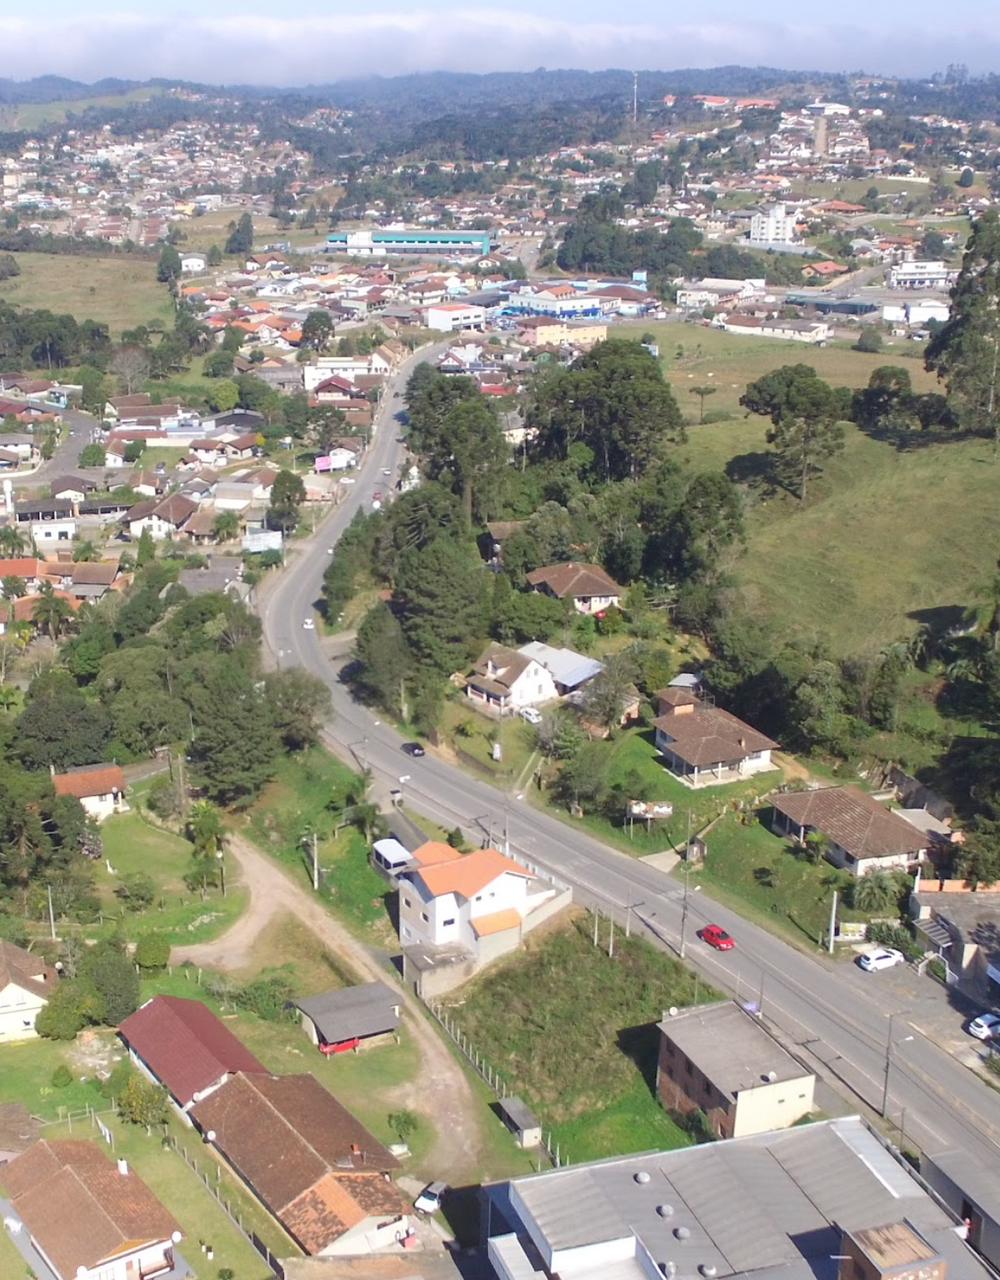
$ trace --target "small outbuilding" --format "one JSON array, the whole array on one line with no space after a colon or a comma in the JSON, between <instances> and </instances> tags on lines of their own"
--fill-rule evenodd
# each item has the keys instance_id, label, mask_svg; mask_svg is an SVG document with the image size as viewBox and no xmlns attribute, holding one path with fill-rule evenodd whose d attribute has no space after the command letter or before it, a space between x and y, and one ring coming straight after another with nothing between
<instances>
[{"instance_id":1,"label":"small outbuilding","mask_svg":"<svg viewBox=\"0 0 1000 1280\"><path fill-rule=\"evenodd\" d=\"M398 1030L401 1008L400 996L380 980L368 983L330 991L295 1001L294 1006L302 1013L302 1024L313 1043L326 1055L372 1047L394 1036Z\"/></svg>"},{"instance_id":2,"label":"small outbuilding","mask_svg":"<svg viewBox=\"0 0 1000 1280\"><path fill-rule=\"evenodd\" d=\"M498 1106L500 1115L506 1126L514 1135L518 1146L524 1149L536 1148L542 1144L542 1131L540 1123L533 1113L520 1098L515 1096L499 1099Z\"/></svg>"}]
</instances>

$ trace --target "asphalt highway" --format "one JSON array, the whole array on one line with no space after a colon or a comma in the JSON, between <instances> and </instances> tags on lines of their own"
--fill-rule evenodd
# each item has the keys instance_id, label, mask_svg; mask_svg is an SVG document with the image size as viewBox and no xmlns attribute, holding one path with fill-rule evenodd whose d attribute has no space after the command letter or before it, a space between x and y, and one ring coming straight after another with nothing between
<instances>
[{"instance_id":1,"label":"asphalt highway","mask_svg":"<svg viewBox=\"0 0 1000 1280\"><path fill-rule=\"evenodd\" d=\"M403 754L399 732L353 701L317 631L303 627L320 595L321 580L336 542L358 510L370 506L373 492L390 490L405 452L401 438L402 388L413 367L430 353L426 350L407 361L392 380L378 412L373 443L348 497L325 519L311 539L291 552L287 569L260 604L265 639L277 664L301 666L322 678L332 691L334 714L324 734L329 747L346 760L370 768L381 797L398 788L406 805L447 826L488 837L534 868L573 888L576 901L604 912L676 952L680 946L685 893L683 882L613 849L532 805L523 794L508 794L459 770L430 752L418 760ZM893 973L864 974L855 965L798 950L700 891L693 871L687 896L686 958L714 987L760 1006L765 1018L855 1104L881 1111L889 1059L888 1115L895 1137L930 1152L959 1147L986 1161L1000 1161L1000 1110L993 1090L911 1024L912 1001L892 981ZM696 930L709 921L723 925L738 941L734 951L717 954L695 937Z\"/></svg>"}]
</instances>

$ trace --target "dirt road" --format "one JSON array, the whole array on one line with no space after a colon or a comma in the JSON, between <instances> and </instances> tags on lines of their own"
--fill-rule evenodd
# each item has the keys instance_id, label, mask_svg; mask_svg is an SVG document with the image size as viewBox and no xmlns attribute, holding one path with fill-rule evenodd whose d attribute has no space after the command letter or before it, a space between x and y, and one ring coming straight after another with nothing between
<instances>
[{"instance_id":1,"label":"dirt road","mask_svg":"<svg viewBox=\"0 0 1000 1280\"><path fill-rule=\"evenodd\" d=\"M234 971L252 965L255 942L272 919L286 912L312 931L325 948L345 961L363 979L393 982L393 975L377 964L353 935L326 911L323 905L245 837L235 833L229 837L228 850L239 866L241 883L249 890L249 906L234 926L214 942L173 947L172 963L189 962L196 965ZM427 1117L437 1135L427 1162L436 1175L455 1183L465 1175L478 1177L485 1161L481 1157L484 1117L464 1072L414 997L400 988L407 1026L421 1056L420 1075L406 1095L408 1104Z\"/></svg>"}]
</instances>

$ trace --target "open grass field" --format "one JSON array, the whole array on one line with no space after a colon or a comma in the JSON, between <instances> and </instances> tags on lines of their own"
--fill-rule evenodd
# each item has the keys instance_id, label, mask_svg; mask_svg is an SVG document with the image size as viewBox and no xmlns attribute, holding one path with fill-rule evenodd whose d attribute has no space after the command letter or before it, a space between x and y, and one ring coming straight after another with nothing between
<instances>
[{"instance_id":1,"label":"open grass field","mask_svg":"<svg viewBox=\"0 0 1000 1280\"><path fill-rule=\"evenodd\" d=\"M748 383L783 365L805 363L814 367L819 375L835 386L860 387L866 385L873 370L883 365L903 362L917 391L934 390L937 380L923 371L915 344L902 340L886 344L882 352L874 355L856 352L847 347L810 348L778 339L745 337L698 325L669 323L649 326L658 341L665 376L671 384L681 411L689 421L698 422L699 399L690 388L709 385L718 389L704 401L706 414L729 413L742 419L746 411L738 403Z\"/></svg>"},{"instance_id":2,"label":"open grass field","mask_svg":"<svg viewBox=\"0 0 1000 1280\"><path fill-rule=\"evenodd\" d=\"M664 1008L713 997L684 967L639 939L618 938L613 958L592 943L590 918L582 914L530 941L525 951L501 963L463 988L454 1015L473 1043L560 1142L563 1157L573 1161L687 1143L687 1136L666 1116L653 1095L658 1039L656 1027Z\"/></svg>"},{"instance_id":3,"label":"open grass field","mask_svg":"<svg viewBox=\"0 0 1000 1280\"><path fill-rule=\"evenodd\" d=\"M918 434L906 449L872 437L847 424L844 451L826 464L823 476L813 483L806 505L786 493L764 499L749 491L747 546L730 564L747 610L772 621L783 634L823 640L835 656L868 652L913 633L919 620L942 610L958 611L972 602L977 586L990 578L1000 545L1000 512L995 501L998 472L989 441L970 439L925 443ZM725 470L737 483L759 477L766 452L768 420L746 415L737 403L746 383L786 363L807 363L832 384L856 387L866 383L873 369L892 362L904 365L918 391L932 390L937 384L923 369L912 344L900 343L872 356L839 347L803 351L762 339L746 339L691 326L660 326L657 334L665 373L686 416L697 417L698 401L689 387L715 384L719 391L706 400L706 413L731 413L729 420L689 427L687 442L675 454L695 470Z\"/></svg>"},{"instance_id":4,"label":"open grass field","mask_svg":"<svg viewBox=\"0 0 1000 1280\"><path fill-rule=\"evenodd\" d=\"M104 257L20 252L15 255L21 270L20 276L0 283L0 300L30 308L47 309L59 314L70 314L79 321L88 319L107 324L113 336L141 324L159 321L169 326L172 319L172 305L167 289L156 281L156 259L125 255Z\"/></svg>"},{"instance_id":5,"label":"open grass field","mask_svg":"<svg viewBox=\"0 0 1000 1280\"><path fill-rule=\"evenodd\" d=\"M207 250L213 245L223 248L229 232L229 224L239 219L242 209L223 208L210 211L177 224L184 235L180 248ZM315 228L302 230L294 226L283 228L276 220L265 215L256 214L253 218L255 245L259 247L280 242L288 242L292 251L310 249L324 241L329 229L319 219Z\"/></svg>"},{"instance_id":6,"label":"open grass field","mask_svg":"<svg viewBox=\"0 0 1000 1280\"><path fill-rule=\"evenodd\" d=\"M174 944L204 941L219 935L236 919L246 905L246 894L235 883L229 886L225 897L217 890L210 890L204 898L188 889L182 877L189 868L192 846L184 839L149 823L136 809L107 819L101 829L105 857L94 864L95 885L102 904L101 928L105 932L121 927L131 940L146 932L164 932ZM146 910L138 911L115 895L124 878L137 872L149 876L156 886L156 898Z\"/></svg>"},{"instance_id":7,"label":"open grass field","mask_svg":"<svg viewBox=\"0 0 1000 1280\"><path fill-rule=\"evenodd\" d=\"M164 92L160 87L150 86L137 88L121 94L98 95L73 99L39 103L11 104L0 110L0 123L5 128L30 131L47 124L65 121L70 114L79 115L89 108L123 109L135 103L148 101Z\"/></svg>"}]
</instances>

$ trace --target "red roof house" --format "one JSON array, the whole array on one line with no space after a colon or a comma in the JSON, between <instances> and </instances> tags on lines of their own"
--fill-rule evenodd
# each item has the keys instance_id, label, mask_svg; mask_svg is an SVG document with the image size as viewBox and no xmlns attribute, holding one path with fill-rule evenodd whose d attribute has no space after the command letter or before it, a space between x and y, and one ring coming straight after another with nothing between
<instances>
[{"instance_id":1,"label":"red roof house","mask_svg":"<svg viewBox=\"0 0 1000 1280\"><path fill-rule=\"evenodd\" d=\"M119 1033L135 1063L157 1082L163 1085L183 1112L213 1093L237 1072L252 1074L266 1073L266 1069L210 1009L199 1001L161 995L149 1000L119 1026Z\"/></svg>"}]
</instances>

